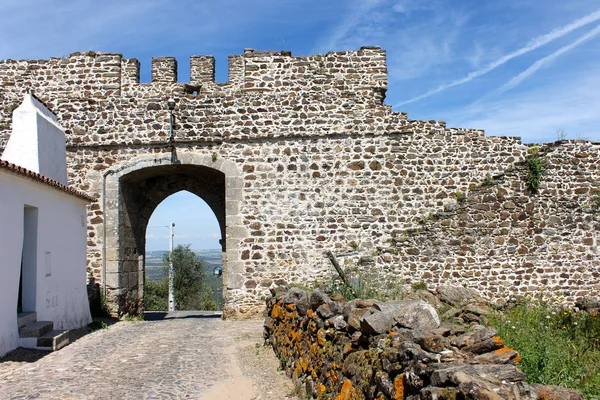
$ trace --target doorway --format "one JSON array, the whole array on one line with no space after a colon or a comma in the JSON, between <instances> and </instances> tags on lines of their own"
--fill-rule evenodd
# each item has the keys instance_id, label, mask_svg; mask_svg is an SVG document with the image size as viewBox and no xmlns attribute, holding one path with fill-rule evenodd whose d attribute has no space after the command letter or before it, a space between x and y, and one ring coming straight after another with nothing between
<instances>
[{"instance_id":1,"label":"doorway","mask_svg":"<svg viewBox=\"0 0 600 400\"><path fill-rule=\"evenodd\" d=\"M24 208L23 237L23 242L20 277L18 305L18 312L36 312L37 269L37 255L38 251L37 247L38 235L38 208L26 205Z\"/></svg>"}]
</instances>

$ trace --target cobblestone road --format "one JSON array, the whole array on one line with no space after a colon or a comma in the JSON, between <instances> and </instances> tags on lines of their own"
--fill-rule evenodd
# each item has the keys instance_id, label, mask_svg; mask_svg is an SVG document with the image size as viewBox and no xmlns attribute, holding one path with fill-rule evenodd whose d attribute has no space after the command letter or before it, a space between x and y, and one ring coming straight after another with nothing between
<instances>
[{"instance_id":1,"label":"cobblestone road","mask_svg":"<svg viewBox=\"0 0 600 400\"><path fill-rule=\"evenodd\" d=\"M262 320L226 321L216 318L181 318L158 321L122 322L87 335L59 351L48 355L32 363L25 363L17 368L3 370L0 359L0 399L176 399L237 400L252 399L261 400L296 399L288 396L293 389L290 380L277 370L278 361L270 348L262 346Z\"/></svg>"}]
</instances>

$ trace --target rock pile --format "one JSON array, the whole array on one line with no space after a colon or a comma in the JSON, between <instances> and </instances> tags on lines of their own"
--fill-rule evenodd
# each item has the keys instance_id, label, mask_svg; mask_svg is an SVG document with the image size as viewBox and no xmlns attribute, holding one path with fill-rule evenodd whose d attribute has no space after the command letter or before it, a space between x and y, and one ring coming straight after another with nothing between
<instances>
[{"instance_id":1,"label":"rock pile","mask_svg":"<svg viewBox=\"0 0 600 400\"><path fill-rule=\"evenodd\" d=\"M517 352L505 346L496 330L476 323L485 313L484 305L477 301L477 294L462 288L441 288L434 300L423 301L422 297L434 295L425 291L416 292L413 299L391 302L380 302L373 300L336 301L318 290L308 292L295 288L287 290L278 287L267 300L265 327L265 339L273 348L286 371L293 379L300 395L323 399L349 400L356 399L541 399L582 399L581 395L573 390L551 386L532 385L525 383L526 375L516 366L520 360ZM470 326L454 324L442 324L431 301L443 302L456 308L451 318L471 322Z\"/></svg>"}]
</instances>

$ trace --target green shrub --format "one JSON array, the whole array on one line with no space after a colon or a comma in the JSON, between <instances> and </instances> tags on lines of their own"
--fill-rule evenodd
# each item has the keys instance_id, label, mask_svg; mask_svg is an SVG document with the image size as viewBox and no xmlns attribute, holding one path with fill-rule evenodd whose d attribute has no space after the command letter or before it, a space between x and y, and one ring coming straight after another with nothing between
<instances>
[{"instance_id":1,"label":"green shrub","mask_svg":"<svg viewBox=\"0 0 600 400\"><path fill-rule=\"evenodd\" d=\"M542 174L543 172L543 164L541 160L537 155L537 152L527 157L526 161L527 167L527 175L526 180L527 186L532 193L538 193Z\"/></svg>"},{"instance_id":2,"label":"green shrub","mask_svg":"<svg viewBox=\"0 0 600 400\"><path fill-rule=\"evenodd\" d=\"M144 288L144 309L147 311L164 311L168 310L168 279L163 279L159 281L147 281Z\"/></svg>"},{"instance_id":3,"label":"green shrub","mask_svg":"<svg viewBox=\"0 0 600 400\"><path fill-rule=\"evenodd\" d=\"M582 391L587 398L591 399L600 397L600 318L581 312L577 313L570 310L553 309L544 304L523 303L508 311L491 317L489 323L496 328L506 345L518 351L521 357L520 368L527 374L528 382L569 387Z\"/></svg>"}]
</instances>

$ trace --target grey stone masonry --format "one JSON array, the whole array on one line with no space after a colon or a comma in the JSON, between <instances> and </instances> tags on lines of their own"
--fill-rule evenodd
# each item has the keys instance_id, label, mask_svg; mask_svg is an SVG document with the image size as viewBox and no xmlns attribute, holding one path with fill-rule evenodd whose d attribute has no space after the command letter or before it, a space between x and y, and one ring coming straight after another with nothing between
<instances>
[{"instance_id":1,"label":"grey stone masonry","mask_svg":"<svg viewBox=\"0 0 600 400\"><path fill-rule=\"evenodd\" d=\"M146 223L155 207L170 194L187 189L207 200L220 222L223 251L226 312L248 314L262 309L261 297L276 284L330 279L333 271L324 251L352 255L340 258L343 267L374 268L382 279L395 274L409 281L429 280L433 286L446 280L471 286L492 299L522 293L523 286L534 292L564 286L563 294L568 301L598 289L598 215L588 206L600 180L598 168L598 144L580 141L540 147L541 157L549 159L538 195L527 192L524 164L530 149L517 138L486 137L481 129L448 128L444 122L411 120L384 103L387 81L386 52L378 47L364 47L358 50L297 57L288 52L262 52L249 49L228 59L229 82L215 83L213 57L192 56L189 83L177 82L177 60L169 57L153 58L151 83L139 83L139 62L116 53L73 53L70 57L28 61L0 60L0 150L10 131L12 109L31 90L53 110L66 130L70 185L99 199L88 211L88 272L90 280L105 286L110 300L123 311L140 307L142 297ZM495 201L482 215L478 189L487 176L498 177L519 213L505 217L504 201ZM538 250L527 245L527 254L519 253L519 245L495 244L498 236L524 242L544 239ZM448 231L420 239L425 225L436 222ZM473 237L461 245L448 244L450 233ZM170 141L169 98L175 99L173 137ZM550 220L560 225L560 234L538 223ZM483 230L483 219L467 223L460 218L489 218L492 226ZM556 256L541 256L542 248L549 255L555 241L562 243ZM470 207L463 213L446 214L455 207ZM569 219L575 212L586 216L582 221Z\"/></svg>"}]
</instances>

